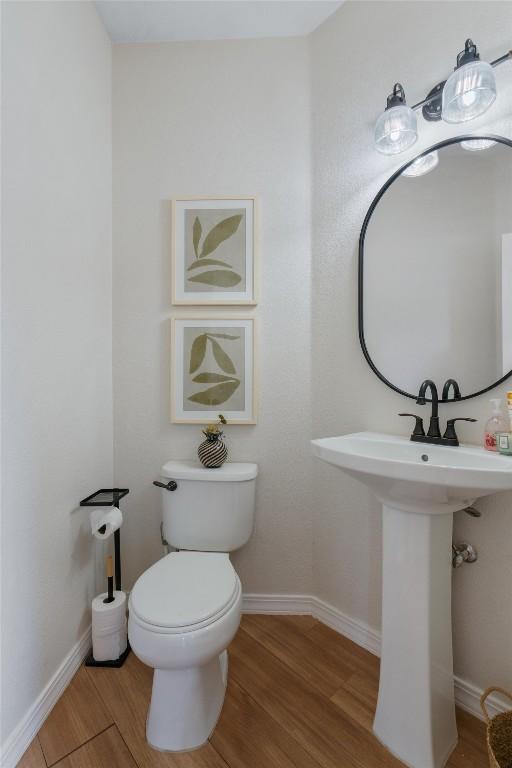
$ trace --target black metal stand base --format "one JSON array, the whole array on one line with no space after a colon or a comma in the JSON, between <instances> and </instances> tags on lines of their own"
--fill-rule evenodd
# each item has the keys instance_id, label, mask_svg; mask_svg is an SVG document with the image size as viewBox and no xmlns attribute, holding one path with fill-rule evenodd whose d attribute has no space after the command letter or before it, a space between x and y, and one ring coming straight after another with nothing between
<instances>
[{"instance_id":1,"label":"black metal stand base","mask_svg":"<svg viewBox=\"0 0 512 768\"><path fill-rule=\"evenodd\" d=\"M119 508L119 500L129 493L129 489L125 488L113 488L111 489L101 489L80 501L80 507L87 507L110 506ZM127 647L123 654L117 659L102 661L96 661L91 653L85 660L85 666L94 667L121 668L130 652L130 646L127 642ZM115 576L115 587L117 591L122 591L121 580L120 531L118 528L114 533Z\"/></svg>"},{"instance_id":2,"label":"black metal stand base","mask_svg":"<svg viewBox=\"0 0 512 768\"><path fill-rule=\"evenodd\" d=\"M129 642L125 651L119 658L114 660L96 661L91 653L85 660L85 666L92 667L97 667L118 668L122 667L128 656L130 652L130 647Z\"/></svg>"}]
</instances>

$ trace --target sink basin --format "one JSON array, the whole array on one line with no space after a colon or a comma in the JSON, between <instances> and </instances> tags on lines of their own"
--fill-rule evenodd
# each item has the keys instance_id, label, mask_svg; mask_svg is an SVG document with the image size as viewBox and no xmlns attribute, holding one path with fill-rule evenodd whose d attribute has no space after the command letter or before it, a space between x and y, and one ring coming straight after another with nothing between
<instances>
[{"instance_id":1,"label":"sink basin","mask_svg":"<svg viewBox=\"0 0 512 768\"><path fill-rule=\"evenodd\" d=\"M378 700L373 733L397 757L412 768L443 768L457 742L453 684L451 608L452 538L453 512L470 505L478 498L496 492L512 489L512 458L488 452L479 447L464 445L455 448L416 443L405 438L375 433L362 433L312 440L313 455L337 467L370 487L383 504L383 570L381 664Z\"/></svg>"},{"instance_id":2,"label":"sink basin","mask_svg":"<svg viewBox=\"0 0 512 768\"><path fill-rule=\"evenodd\" d=\"M384 503L391 501L395 507L430 514L448 513L466 507L477 498L499 491L512 489L512 457L491 453L477 446L462 445L457 448L415 443L405 438L377 433L363 432L344 436L324 438L312 441L313 453L320 458L343 469L369 486Z\"/></svg>"}]
</instances>

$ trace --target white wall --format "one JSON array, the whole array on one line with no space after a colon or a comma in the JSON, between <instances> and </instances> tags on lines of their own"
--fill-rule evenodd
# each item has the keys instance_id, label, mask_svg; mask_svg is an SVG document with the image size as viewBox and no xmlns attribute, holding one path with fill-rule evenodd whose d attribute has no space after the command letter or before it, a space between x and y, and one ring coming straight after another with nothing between
<instances>
[{"instance_id":1,"label":"white wall","mask_svg":"<svg viewBox=\"0 0 512 768\"><path fill-rule=\"evenodd\" d=\"M313 355L312 416L315 436L333 435L366 429L406 435L411 425L397 416L407 402L382 384L369 369L360 351L357 333L357 241L366 210L379 188L395 169L415 153L449 135L460 133L460 127L419 122L420 138L416 146L397 161L379 155L372 147L373 124L396 80L402 81L410 102L419 101L434 83L445 77L469 34L479 45L484 59L493 59L510 47L512 5L499 2L348 2L311 36L313 129ZM484 515L478 521L458 512L455 517L455 539L470 540L480 552L479 562L454 572L453 612L456 673L482 687L496 682L512 687L512 623L511 494L501 494L477 503ZM376 627L380 624L381 517L378 503L367 489L328 465L315 463L314 592L349 615ZM507 63L496 71L500 97L487 115L473 122L470 129L487 128L511 136L511 65ZM456 415L476 416L480 422L460 428L463 440L480 443L489 408L486 396L441 410L441 416ZM506 386L491 394L498 397Z\"/></svg>"},{"instance_id":2,"label":"white wall","mask_svg":"<svg viewBox=\"0 0 512 768\"><path fill-rule=\"evenodd\" d=\"M3 475L2 584L3 619L2 666L2 743L8 739L90 622L89 604L94 592L94 552L86 513L75 508L81 497L112 481L111 270L111 46L92 3L3 2L2 73L3 102L2 125L3 308Z\"/></svg>"},{"instance_id":3,"label":"white wall","mask_svg":"<svg viewBox=\"0 0 512 768\"><path fill-rule=\"evenodd\" d=\"M261 302L251 313L259 318L259 419L257 427L233 426L227 428L231 461L256 461L259 465L255 532L248 545L233 557L246 592L309 592L311 584L311 461L309 457L310 413L310 121L308 45L306 38L244 41L114 45L113 92L114 140L114 453L116 482L129 485L132 493L127 497L124 533L127 586L160 555L160 492L151 485L167 458L193 458L202 438L200 427L170 424L169 391L170 315L174 313L171 303L170 253L171 249L170 199L180 195L256 195L260 198Z\"/></svg>"}]
</instances>

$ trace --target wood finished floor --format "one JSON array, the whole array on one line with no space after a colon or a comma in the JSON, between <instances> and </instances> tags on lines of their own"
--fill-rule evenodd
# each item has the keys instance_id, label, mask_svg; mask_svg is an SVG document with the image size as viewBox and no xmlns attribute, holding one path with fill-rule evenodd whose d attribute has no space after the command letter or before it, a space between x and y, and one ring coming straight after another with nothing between
<instances>
[{"instance_id":1,"label":"wood finished floor","mask_svg":"<svg viewBox=\"0 0 512 768\"><path fill-rule=\"evenodd\" d=\"M403 765L385 750L372 735L371 729L378 687L379 659L310 617L248 615L243 617L241 628L229 649L230 658L228 691L219 723L209 743L197 751L176 755L153 751L145 742L145 720L151 692L152 671L131 654L121 670L81 667L57 704L19 764L19 768L202 768L398 768ZM449 760L448 768L488 768L483 722L462 711L458 711L459 744Z\"/></svg>"}]
</instances>

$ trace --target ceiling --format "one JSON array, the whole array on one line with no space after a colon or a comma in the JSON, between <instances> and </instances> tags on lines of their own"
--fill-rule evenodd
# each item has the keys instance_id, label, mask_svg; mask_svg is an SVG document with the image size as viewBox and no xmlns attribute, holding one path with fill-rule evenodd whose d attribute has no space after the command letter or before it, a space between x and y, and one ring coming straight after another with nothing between
<instances>
[{"instance_id":1,"label":"ceiling","mask_svg":"<svg viewBox=\"0 0 512 768\"><path fill-rule=\"evenodd\" d=\"M116 43L127 42L153 42L302 36L310 33L341 6L343 1L319 0L97 0L96 5L112 41Z\"/></svg>"}]
</instances>

